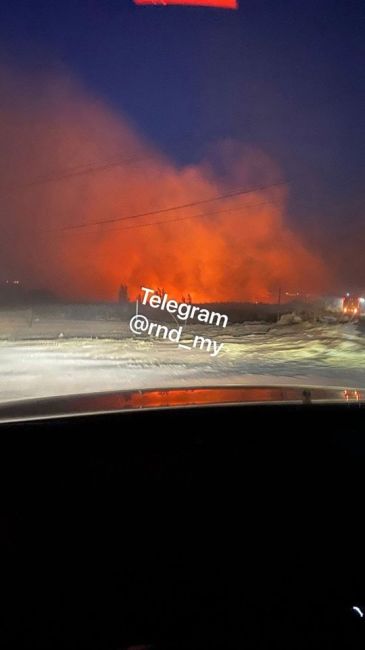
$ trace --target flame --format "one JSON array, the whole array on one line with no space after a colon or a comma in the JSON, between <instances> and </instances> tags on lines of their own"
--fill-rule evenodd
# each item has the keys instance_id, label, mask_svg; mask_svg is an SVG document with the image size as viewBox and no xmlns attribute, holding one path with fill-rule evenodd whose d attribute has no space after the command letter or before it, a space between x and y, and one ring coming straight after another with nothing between
<instances>
[{"instance_id":1,"label":"flame","mask_svg":"<svg viewBox=\"0 0 365 650\"><path fill-rule=\"evenodd\" d=\"M46 288L69 300L116 300L120 283L128 285L130 297L136 297L141 286L162 287L178 299L189 292L194 302L220 300L276 300L278 286L309 292L321 290L327 282L327 272L322 262L289 226L285 214L288 187L273 184L278 178L277 168L264 154L235 145L229 166L229 180L217 177L209 163L180 167L162 155L140 137L127 121L78 89L73 83L64 80L48 83L48 91L37 92L37 83L33 79L28 91L1 92L8 98L0 112L0 135L3 145L0 159L2 216L2 243L0 273L19 278L28 286ZM251 193L136 218L128 218L138 214L202 201L245 187L263 187Z\"/></svg>"}]
</instances>

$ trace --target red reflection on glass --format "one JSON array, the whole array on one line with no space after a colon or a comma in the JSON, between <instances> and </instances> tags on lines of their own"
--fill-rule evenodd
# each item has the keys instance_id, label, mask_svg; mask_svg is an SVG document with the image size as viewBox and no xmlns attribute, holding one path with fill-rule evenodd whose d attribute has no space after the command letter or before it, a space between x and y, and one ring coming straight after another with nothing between
<instances>
[{"instance_id":1,"label":"red reflection on glass","mask_svg":"<svg viewBox=\"0 0 365 650\"><path fill-rule=\"evenodd\" d=\"M177 5L201 6L212 7L230 9L238 9L238 0L134 0L135 4L140 5L160 5L158 6Z\"/></svg>"}]
</instances>

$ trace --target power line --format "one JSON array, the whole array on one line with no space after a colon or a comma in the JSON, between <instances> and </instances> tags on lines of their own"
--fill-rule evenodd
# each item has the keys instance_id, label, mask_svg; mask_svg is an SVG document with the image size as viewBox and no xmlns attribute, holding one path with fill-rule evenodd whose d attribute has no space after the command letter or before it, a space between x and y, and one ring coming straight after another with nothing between
<instances>
[{"instance_id":1,"label":"power line","mask_svg":"<svg viewBox=\"0 0 365 650\"><path fill-rule=\"evenodd\" d=\"M244 205L239 206L239 207L205 213L203 213L159 221L139 224L135 224L130 226L125 226L117 228L111 228L102 231L102 235L111 232L148 227L159 225L168 225L168 224L191 219L207 217L228 213L238 212L246 208L248 209L265 205L272 205L276 203L280 203L282 199L276 199L278 200L265 201L257 203ZM91 231L85 232L85 231L81 234L86 234L93 235L97 234L97 231Z\"/></svg>"},{"instance_id":2,"label":"power line","mask_svg":"<svg viewBox=\"0 0 365 650\"><path fill-rule=\"evenodd\" d=\"M76 177L94 173L101 171L106 171L115 167L139 163L148 160L165 157L165 153L157 151L146 156L136 157L128 159L123 158L115 160L111 160L104 162L94 162L78 165L56 170L52 173L45 176L39 176L25 183L11 185L4 187L0 187L0 197L21 189L28 189L40 185L69 179ZM186 135L180 135L170 138L170 142L178 142L186 140ZM213 137L214 133L206 132L205 137ZM154 147L153 142L149 148ZM190 132L188 137L192 138ZM192 137L197 138L197 135Z\"/></svg>"},{"instance_id":3,"label":"power line","mask_svg":"<svg viewBox=\"0 0 365 650\"><path fill-rule=\"evenodd\" d=\"M22 189L26 189L53 182L57 182L70 179L76 177L104 171L120 166L134 164L157 157L155 154L150 154L152 155L139 158L121 159L100 164L95 164L91 163L86 165L80 165L62 170L52 175L38 177L26 183L18 185L12 185L0 188L0 197Z\"/></svg>"},{"instance_id":4,"label":"power line","mask_svg":"<svg viewBox=\"0 0 365 650\"><path fill-rule=\"evenodd\" d=\"M150 155L136 158L126 159L123 158L115 161L110 161L98 163L96 162L84 164L58 170L49 175L37 177L26 183L12 185L5 187L0 187L0 196L16 191L52 182L56 182L101 171L105 171L115 167L137 163L152 159L161 155L157 152ZM207 140L218 137L216 131L208 131L203 133L195 134L174 135L169 137L169 142L179 143L180 141L185 142L188 135L199 142L202 136ZM306 107L320 107L348 94L343 92L326 98L319 102L311 102L306 104ZM155 146L152 142L151 147ZM225 137L220 134L219 137Z\"/></svg>"},{"instance_id":5,"label":"power line","mask_svg":"<svg viewBox=\"0 0 365 650\"><path fill-rule=\"evenodd\" d=\"M287 185L289 181L284 181L282 180L271 184L258 186L254 188L234 191L213 197L192 202L149 211L126 216L94 221L85 223L85 222L55 229L49 229L46 231L59 231L74 230L88 227L96 225L102 225L106 223L113 223L128 220L132 220L148 216L153 216L159 214L170 212L176 210L189 208L204 204L238 196L262 191L283 185Z\"/></svg>"}]
</instances>

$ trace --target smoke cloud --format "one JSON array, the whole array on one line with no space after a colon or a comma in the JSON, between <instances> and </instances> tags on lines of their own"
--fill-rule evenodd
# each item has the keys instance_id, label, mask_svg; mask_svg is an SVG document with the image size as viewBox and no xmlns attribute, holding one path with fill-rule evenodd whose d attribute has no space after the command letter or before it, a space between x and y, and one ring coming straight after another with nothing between
<instances>
[{"instance_id":1,"label":"smoke cloud","mask_svg":"<svg viewBox=\"0 0 365 650\"><path fill-rule=\"evenodd\" d=\"M93 97L67 78L54 79L15 75L4 69L0 73L0 174L1 230L0 279L17 278L27 287L48 289L69 300L115 300L120 283L128 285L131 297L136 297L141 286L161 287L178 298L189 293L194 301L225 300L275 300L279 285L288 290L319 291L327 286L328 275L323 263L289 226L285 215L288 186L276 184L282 177L279 170L263 153L247 149L236 143L223 143L210 158L199 165L179 167L143 138L128 120ZM200 202L245 188L262 188L250 193L210 202ZM192 206L160 213L156 211L197 202ZM157 213L132 219L128 217L146 212Z\"/></svg>"}]
</instances>

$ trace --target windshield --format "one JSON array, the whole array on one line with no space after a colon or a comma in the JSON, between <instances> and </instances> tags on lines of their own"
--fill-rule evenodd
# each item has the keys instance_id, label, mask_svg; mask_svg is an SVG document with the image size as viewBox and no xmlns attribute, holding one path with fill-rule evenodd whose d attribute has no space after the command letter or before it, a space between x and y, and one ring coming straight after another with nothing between
<instances>
[{"instance_id":1,"label":"windshield","mask_svg":"<svg viewBox=\"0 0 365 650\"><path fill-rule=\"evenodd\" d=\"M365 389L365 236L363 212L364 162L364 27L361 3L335 2L278 2L112 0L35 2L5 0L0 6L0 225L0 401L111 391L232 385L259 386L321 386L354 389Z\"/></svg>"}]
</instances>

